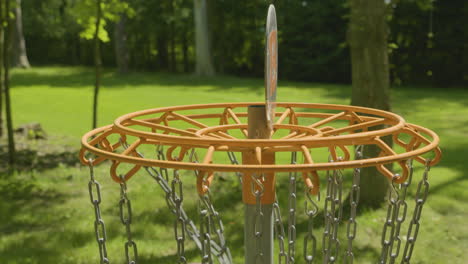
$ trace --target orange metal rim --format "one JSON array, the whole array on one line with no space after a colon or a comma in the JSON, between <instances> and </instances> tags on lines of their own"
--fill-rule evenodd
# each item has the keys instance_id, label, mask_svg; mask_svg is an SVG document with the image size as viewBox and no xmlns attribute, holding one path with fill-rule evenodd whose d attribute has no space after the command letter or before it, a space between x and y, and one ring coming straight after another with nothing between
<instances>
[{"instance_id":1,"label":"orange metal rim","mask_svg":"<svg viewBox=\"0 0 468 264\"><path fill-rule=\"evenodd\" d=\"M247 107L251 105L259 105L263 103L253 102L251 103L213 104L205 104L167 107L145 110L127 114L117 118L114 122L114 127L117 132L128 135L150 139L158 140L169 143L179 144L183 143L188 144L217 145L227 145L249 147L253 145L264 147L283 146L294 144L304 144L308 146L321 144L319 142L330 142L330 138L299 139L277 140L255 139L238 139L236 140L200 138L159 134L136 130L124 125L125 123L134 118L152 114L175 111L195 110L199 109L222 108L232 109L242 107ZM350 141L388 135L400 130L405 124L404 119L397 115L386 111L368 108L353 106L325 104L293 103L277 103L276 107L291 108L289 107L331 110L360 112L371 115L382 116L394 123L392 126L376 131L372 131L361 133L354 135L342 135L334 137L333 140L339 144L345 144Z\"/></svg>"},{"instance_id":2,"label":"orange metal rim","mask_svg":"<svg viewBox=\"0 0 468 264\"><path fill-rule=\"evenodd\" d=\"M212 131L223 131L229 128L242 128L243 124L233 124L208 127L199 129L194 137L184 136L177 136L140 131L130 128L124 124L133 118L150 114L186 110L222 108L232 109L261 103L235 103L233 104L219 104L195 105L160 108L141 111L125 115L115 120L114 124L93 130L85 134L82 139L82 149L80 153L80 160L85 164L89 163L86 157L87 151L97 155L95 162L101 162L107 159L116 162L134 164L136 171L138 166L146 166L190 170L253 173L290 172L303 172L377 166L395 162L401 162L411 159L416 159L421 162L421 155L433 151L435 155L430 164L435 165L440 159L439 139L436 133L426 128L412 124L405 123L404 119L395 114L385 111L361 107L321 104L293 103L277 103L277 107L283 107L288 110L282 113L277 112L275 116L283 116L287 112L291 112L292 107L299 108L309 108L344 111L350 111L359 118L356 112L378 116L373 119L361 116L367 123L382 117L392 124L386 128L374 131L369 131L352 134L323 137L311 137L283 139L260 139L256 140L248 139L234 139L219 137L220 138L203 137L202 134ZM303 147L318 147L322 146L335 148L346 145L373 144L379 143L379 137L389 135L395 135L399 133L406 133L418 137L417 141L425 146L413 150L408 148L404 153L397 154L387 149L387 156L357 160L350 160L320 163L261 165L236 165L209 163L195 163L177 160L165 160L149 159L123 153L119 153L99 148L96 143L102 141L110 134L117 134L124 137L128 135L138 137L141 144L153 144L157 142L186 148L205 146L212 147L217 151L232 151L234 147L250 149L255 147L272 148L283 146L299 149ZM340 114L316 114L326 119ZM295 125L282 125L287 128L293 129ZM297 116L304 115L303 112L296 112ZM312 132L317 130L314 128L308 128ZM429 139L419 134L428 135ZM319 130L318 135L324 132ZM120 143L115 143L117 148ZM409 144L403 145L409 148Z\"/></svg>"}]
</instances>

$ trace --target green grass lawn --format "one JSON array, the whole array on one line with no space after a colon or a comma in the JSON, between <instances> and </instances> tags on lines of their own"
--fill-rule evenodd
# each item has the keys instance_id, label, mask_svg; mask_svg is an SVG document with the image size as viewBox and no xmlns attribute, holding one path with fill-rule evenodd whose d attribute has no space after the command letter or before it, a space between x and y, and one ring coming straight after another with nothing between
<instances>
[{"instance_id":1,"label":"green grass lawn","mask_svg":"<svg viewBox=\"0 0 468 264\"><path fill-rule=\"evenodd\" d=\"M25 167L31 161L31 169L17 173L11 180L0 180L0 259L5 263L98 263L98 250L93 231L94 215L87 188L89 178L88 169L75 162L81 136L90 129L93 76L92 68L45 67L26 70L15 70L12 74L12 99L15 125L38 121L49 135L47 141L37 142L21 140L19 144ZM430 128L440 135L443 160L430 171L430 195L424 210L412 263L465 263L468 258L468 226L466 222L468 215L468 161L468 89L451 90L430 88L398 87L392 91L392 110L410 122ZM133 73L126 76L118 76L111 71L105 71L99 103L99 125L109 124L118 116L133 111L166 106L205 103L263 101L263 80L228 77L200 78L190 75L175 75L156 73ZM139 249L140 263L176 263L176 244L173 237L173 216L167 208L162 192L151 178L140 172L129 183L128 189L134 212L133 233ZM213 187L215 204L220 211L225 225L227 238L236 263L243 263L242 209L239 185L234 177L225 177L223 181L216 182ZM103 186L103 214L107 226L109 255L113 263L123 263L125 230L118 217L119 186L110 180L107 163L96 168L96 176ZM279 81L278 101L318 103L349 104L351 86L287 82ZM355 244L356 263L376 263L380 250L380 235L386 211L381 209L362 213L358 219L358 232ZM190 215L196 215L196 195L192 173L184 175L185 205ZM303 213L299 213L297 263L302 263L302 244L307 221ZM188 242L186 247L190 262L199 262L200 258L192 242ZM280 179L279 195L285 197L288 185ZM287 200L282 198L283 220L286 219ZM417 167L415 174L419 180L423 168ZM297 206L302 208L304 198L301 194ZM2 165L7 157L2 154ZM414 183L410 193L415 194ZM344 232L346 225L339 227Z\"/></svg>"}]
</instances>

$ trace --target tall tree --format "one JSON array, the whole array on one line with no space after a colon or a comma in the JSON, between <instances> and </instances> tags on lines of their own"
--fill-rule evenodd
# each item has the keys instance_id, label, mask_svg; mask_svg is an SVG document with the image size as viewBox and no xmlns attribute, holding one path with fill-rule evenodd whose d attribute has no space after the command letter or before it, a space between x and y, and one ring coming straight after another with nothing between
<instances>
[{"instance_id":1,"label":"tall tree","mask_svg":"<svg viewBox=\"0 0 468 264\"><path fill-rule=\"evenodd\" d=\"M4 35L3 56L4 71L3 72L4 76L3 78L5 93L5 104L6 120L8 139L8 146L9 160L10 170L14 168L16 157L15 144L13 131L12 116L11 103L9 81L9 58L11 47L10 35L12 28L12 21L9 16L10 6L10 0L1 0L2 4L6 1L3 15L4 19L6 28Z\"/></svg>"},{"instance_id":2,"label":"tall tree","mask_svg":"<svg viewBox=\"0 0 468 264\"><path fill-rule=\"evenodd\" d=\"M127 37L128 37L127 30L127 22L128 18L127 13L123 12L120 14L120 18L117 22L114 29L115 47L115 53L118 71L120 74L124 74L128 72L129 62L130 57L129 54L128 44ZM124 2L126 1L121 1Z\"/></svg>"},{"instance_id":3,"label":"tall tree","mask_svg":"<svg viewBox=\"0 0 468 264\"><path fill-rule=\"evenodd\" d=\"M351 14L349 28L349 41L351 53L352 75L352 96L351 105L370 107L390 111L389 85L389 69L387 36L388 32L387 25L387 7L384 0L350 0ZM383 202L388 188L388 182L382 174L378 173L375 167L361 169L361 187L360 204L369 207L377 207ZM375 146L365 146L363 155L366 157L374 157L378 155L379 149Z\"/></svg>"},{"instance_id":4,"label":"tall tree","mask_svg":"<svg viewBox=\"0 0 468 264\"><path fill-rule=\"evenodd\" d=\"M16 0L16 5L14 9L15 16L14 35L13 42L14 40L13 51L13 59L12 61L13 67L28 68L30 67L30 65L27 54L25 40L23 32L22 12L21 5L21 0Z\"/></svg>"},{"instance_id":5,"label":"tall tree","mask_svg":"<svg viewBox=\"0 0 468 264\"><path fill-rule=\"evenodd\" d=\"M102 14L101 4L101 0L96 0L96 12L94 40L94 51L95 73L95 82L93 102L93 120L92 127L95 128L97 127L97 120L98 98L100 85L101 73L102 62L101 53L101 49L100 44L101 44L99 36L99 32Z\"/></svg>"},{"instance_id":6,"label":"tall tree","mask_svg":"<svg viewBox=\"0 0 468 264\"><path fill-rule=\"evenodd\" d=\"M196 60L196 74L198 75L211 76L215 74L215 71L212 63L212 59L210 47L208 24L207 7L207 0L194 0L194 9L195 31Z\"/></svg>"},{"instance_id":7,"label":"tall tree","mask_svg":"<svg viewBox=\"0 0 468 264\"><path fill-rule=\"evenodd\" d=\"M3 51L5 43L4 40L4 35L5 31L4 27L5 21L4 9L5 11L4 4L4 0L0 0L0 137L3 137L4 131L3 120L4 92L4 77L3 73L4 67L4 62Z\"/></svg>"}]
</instances>

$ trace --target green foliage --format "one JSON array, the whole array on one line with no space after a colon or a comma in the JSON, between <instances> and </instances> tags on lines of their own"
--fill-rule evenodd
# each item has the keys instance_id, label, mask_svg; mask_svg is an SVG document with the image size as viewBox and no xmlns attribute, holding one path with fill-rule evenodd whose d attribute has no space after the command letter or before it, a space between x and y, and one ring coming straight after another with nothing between
<instances>
[{"instance_id":1,"label":"green foliage","mask_svg":"<svg viewBox=\"0 0 468 264\"><path fill-rule=\"evenodd\" d=\"M462 85L468 83L468 50L465 46L468 34L464 27L468 24L468 2L464 0L441 1L423 0L392 0L388 6L389 38L389 47L392 78L393 83L425 83L439 85ZM350 82L350 58L346 39L349 8L346 1L339 0L319 1L306 0L302 1L276 1L279 35L279 68L280 80L288 79L346 83ZM178 72L189 72L193 70L195 57L194 44L193 0L173 0L169 1L151 0L102 0L103 20L100 30L100 38L104 43L103 53L104 65L115 66L112 30L121 13L127 14L128 45L130 56L130 69ZM96 0L42 0L38 1L23 1L24 29L30 60L35 64L53 63L86 65L92 63L92 45L85 40L93 37L96 12ZM268 2L259 0L246 1L226 0L208 0L209 21L213 59L217 72L245 76L263 77L264 27ZM431 13L433 17L433 32L429 30Z\"/></svg>"},{"instance_id":2,"label":"green foliage","mask_svg":"<svg viewBox=\"0 0 468 264\"><path fill-rule=\"evenodd\" d=\"M128 3L121 0L101 0L100 7L102 15L101 21L99 25L98 38L103 42L109 42L110 40L106 27L108 21L114 22L118 20L122 14L132 17L134 16L134 12ZM93 39L96 31L97 7L97 0L81 0L83 1L76 2L73 7L73 14L78 24L83 28L79 35L82 38L88 40Z\"/></svg>"}]
</instances>

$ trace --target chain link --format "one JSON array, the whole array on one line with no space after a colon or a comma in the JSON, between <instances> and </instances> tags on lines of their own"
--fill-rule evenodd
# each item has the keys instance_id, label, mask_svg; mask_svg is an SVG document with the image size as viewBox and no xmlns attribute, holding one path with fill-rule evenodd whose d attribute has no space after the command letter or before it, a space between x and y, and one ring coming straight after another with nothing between
<instances>
[{"instance_id":1,"label":"chain link","mask_svg":"<svg viewBox=\"0 0 468 264\"><path fill-rule=\"evenodd\" d=\"M163 145L158 145L156 151L158 160L166 160L165 153L164 154L164 149ZM163 167L159 168L159 174L163 176L167 183L168 181L169 183L169 174L167 168L161 168Z\"/></svg>"},{"instance_id":2,"label":"chain link","mask_svg":"<svg viewBox=\"0 0 468 264\"><path fill-rule=\"evenodd\" d=\"M387 260L388 253L391 245L393 243L395 230L395 226L397 215L396 211L397 207L397 202L399 199L399 194L394 184L394 182L392 179L392 185L388 193L388 204L386 217L383 228L382 233L381 240L382 250L379 264L385 264ZM398 177L396 174L394 178Z\"/></svg>"},{"instance_id":3,"label":"chain link","mask_svg":"<svg viewBox=\"0 0 468 264\"><path fill-rule=\"evenodd\" d=\"M201 197L199 201L200 225L200 230L202 245L202 264L212 264L213 262L211 252L211 218L205 203L203 202Z\"/></svg>"},{"instance_id":4,"label":"chain link","mask_svg":"<svg viewBox=\"0 0 468 264\"><path fill-rule=\"evenodd\" d=\"M412 256L415 244L418 234L420 225L419 221L421 216L423 207L427 199L429 189L428 174L430 170L430 166L431 160L427 159L426 162L425 168L422 179L418 184L415 200L416 203L411 221L408 230L407 235L407 239L404 250L403 257L401 263L404 264L409 264Z\"/></svg>"},{"instance_id":5,"label":"chain link","mask_svg":"<svg viewBox=\"0 0 468 264\"><path fill-rule=\"evenodd\" d=\"M316 237L313 232L314 223L314 219L318 212L318 205L314 201L307 187L305 191L306 196L305 205L305 213L308 218L308 226L307 233L304 239L304 260L309 264L313 263L315 259L316 253L317 241Z\"/></svg>"},{"instance_id":6,"label":"chain link","mask_svg":"<svg viewBox=\"0 0 468 264\"><path fill-rule=\"evenodd\" d=\"M133 241L132 236L131 228L132 218L132 211L131 202L127 194L127 187L126 183L121 175L120 192L120 199L119 203L120 215L120 219L122 223L125 227L126 231L127 240L125 244L125 253L126 259L128 264L136 264L138 258L137 249L137 244Z\"/></svg>"},{"instance_id":7,"label":"chain link","mask_svg":"<svg viewBox=\"0 0 468 264\"><path fill-rule=\"evenodd\" d=\"M251 190L252 194L255 198L255 208L254 233L256 250L255 263L262 264L264 256L262 244L263 227L264 215L262 209L261 198L264 194L263 175L261 174L257 175L256 173L251 175L252 180L251 185Z\"/></svg>"},{"instance_id":8,"label":"chain link","mask_svg":"<svg viewBox=\"0 0 468 264\"><path fill-rule=\"evenodd\" d=\"M236 157L234 152L230 151L227 152L229 158L232 165L238 165L239 163ZM242 186L242 173L236 171L235 173L239 180L239 182Z\"/></svg>"},{"instance_id":9,"label":"chain link","mask_svg":"<svg viewBox=\"0 0 468 264\"><path fill-rule=\"evenodd\" d=\"M297 172L289 172L289 187L288 210L288 264L294 264L295 260L295 253L296 231L296 205L297 199L296 186ZM291 164L297 164L297 152L291 152Z\"/></svg>"},{"instance_id":10,"label":"chain link","mask_svg":"<svg viewBox=\"0 0 468 264\"><path fill-rule=\"evenodd\" d=\"M174 234L177 245L177 249L178 263L187 263L185 255L185 240L186 236L185 232L186 228L184 219L182 215L182 210L181 210L184 197L183 194L183 185L180 179L178 170L173 170L173 179L171 183L171 198L174 202L175 206L176 217L174 223Z\"/></svg>"},{"instance_id":11,"label":"chain link","mask_svg":"<svg viewBox=\"0 0 468 264\"><path fill-rule=\"evenodd\" d=\"M95 180L94 173L94 168L93 164L94 160L90 159L88 161L90 172L90 180L88 184L88 188L91 202L94 208L95 215L94 228L96 239L98 245L100 257L100 264L106 264L110 263L107 253L107 245L106 247L107 235L104 220L102 219L100 205L102 200L101 191L101 186L98 181Z\"/></svg>"},{"instance_id":12,"label":"chain link","mask_svg":"<svg viewBox=\"0 0 468 264\"><path fill-rule=\"evenodd\" d=\"M275 196L275 201L273 205L274 229L278 240L279 250L278 254L278 258L279 264L288 263L288 256L286 252L285 251L285 245L284 240L286 236L285 234L285 230L283 225L282 220L279 204L276 193Z\"/></svg>"},{"instance_id":13,"label":"chain link","mask_svg":"<svg viewBox=\"0 0 468 264\"><path fill-rule=\"evenodd\" d=\"M151 167L143 167L146 171L150 177L154 179L165 193L166 201L167 204L172 213L177 216L176 205L175 201L172 197L172 192L171 185L166 178L168 177L162 175L167 175L167 169L161 167L159 171ZM185 231L188 236L194 241L198 249L202 250L202 243L200 240L200 233L197 227L194 223L188 216L182 206L180 208L180 213L185 225L186 230ZM212 241L211 244L211 249L214 254L218 257L219 262L223 264L225 263L227 264L232 263L232 258L228 250L226 250L227 254L221 255L218 253L222 251L222 249L216 242ZM163 147L158 145L157 150L158 157L165 160L165 156L163 152ZM199 162L196 153L192 149L190 156L190 162ZM140 157L145 158L142 154L137 151L137 153ZM176 193L175 195L177 198L178 196ZM199 173L196 170L195 173Z\"/></svg>"},{"instance_id":14,"label":"chain link","mask_svg":"<svg viewBox=\"0 0 468 264\"><path fill-rule=\"evenodd\" d=\"M322 241L323 263L335 263L337 260L340 246L340 242L338 238L338 228L341 221L342 215L342 172L339 170L334 170L332 175L328 170L327 173L327 189L324 208L325 226Z\"/></svg>"},{"instance_id":15,"label":"chain link","mask_svg":"<svg viewBox=\"0 0 468 264\"><path fill-rule=\"evenodd\" d=\"M357 208L359 203L360 195L360 177L361 169L356 167L353 171L353 180L351 190L349 195L350 203L350 216L349 220L347 224L347 233L346 231L347 239L347 249L346 249L343 261L346 264L352 264L354 260L353 246L353 242L356 236L357 228L356 216L357 214ZM362 158L362 151L363 145L356 146L355 157L356 161L357 160Z\"/></svg>"},{"instance_id":16,"label":"chain link","mask_svg":"<svg viewBox=\"0 0 468 264\"><path fill-rule=\"evenodd\" d=\"M212 201L211 195L211 191L209 189L205 195L199 197L200 199L199 201L207 211L209 219L210 228L210 232L214 230L216 234L217 242L214 242L221 248L214 253L222 263L225 263L223 258L229 260L226 263L230 263L232 258L229 248L227 247L226 240L224 234L224 226L218 211L216 210ZM198 164L198 156L194 150L190 156L190 161ZM199 172L195 170L195 176L198 177ZM210 245L213 241L213 239L210 239ZM236 162L235 156L233 156ZM211 259L211 252L210 257ZM234 153L231 154L234 155Z\"/></svg>"},{"instance_id":17,"label":"chain link","mask_svg":"<svg viewBox=\"0 0 468 264\"><path fill-rule=\"evenodd\" d=\"M219 252L216 253L216 256L226 255L227 258L232 259L231 254L229 249L226 244L226 240L224 234L224 226L219 213L214 207L214 205L212 201L210 189L204 196L200 197L205 207L208 211L208 215L210 219L210 230L216 233L217 244L219 244L220 248Z\"/></svg>"},{"instance_id":18,"label":"chain link","mask_svg":"<svg viewBox=\"0 0 468 264\"><path fill-rule=\"evenodd\" d=\"M390 246L389 250L390 258L390 264L394 264L400 252L401 243L401 239L400 232L402 223L406 220L407 208L408 208L406 200L408 186L412 183L413 171L412 160L408 160L408 166L410 170L409 175L407 179L404 183L400 184L400 189L398 197L399 198L396 204L396 223L394 235L394 240Z\"/></svg>"}]
</instances>

